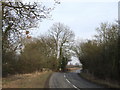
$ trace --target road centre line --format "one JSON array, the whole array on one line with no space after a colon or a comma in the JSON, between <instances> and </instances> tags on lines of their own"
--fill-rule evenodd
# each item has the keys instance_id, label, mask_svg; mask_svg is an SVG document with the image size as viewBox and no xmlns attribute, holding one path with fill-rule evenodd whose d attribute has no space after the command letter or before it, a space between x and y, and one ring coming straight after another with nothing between
<instances>
[{"instance_id":1,"label":"road centre line","mask_svg":"<svg viewBox=\"0 0 120 90\"><path fill-rule=\"evenodd\" d=\"M64 73L64 77L67 77L65 75Z\"/></svg>"},{"instance_id":2,"label":"road centre line","mask_svg":"<svg viewBox=\"0 0 120 90\"><path fill-rule=\"evenodd\" d=\"M78 88L74 85L73 86L74 88Z\"/></svg>"},{"instance_id":3,"label":"road centre line","mask_svg":"<svg viewBox=\"0 0 120 90\"><path fill-rule=\"evenodd\" d=\"M65 73L64 72L64 77L65 77L67 82L71 84L72 84L72 86L78 90L81 90L78 88L69 81L66 77Z\"/></svg>"},{"instance_id":4,"label":"road centre line","mask_svg":"<svg viewBox=\"0 0 120 90\"><path fill-rule=\"evenodd\" d=\"M67 79L66 79L69 84L71 82Z\"/></svg>"}]
</instances>

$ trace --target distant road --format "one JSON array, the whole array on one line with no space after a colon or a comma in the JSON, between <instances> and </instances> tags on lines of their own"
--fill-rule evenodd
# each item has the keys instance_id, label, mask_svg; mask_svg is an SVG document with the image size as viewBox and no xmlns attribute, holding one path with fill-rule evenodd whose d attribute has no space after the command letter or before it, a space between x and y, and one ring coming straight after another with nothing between
<instances>
[{"instance_id":1,"label":"distant road","mask_svg":"<svg viewBox=\"0 0 120 90\"><path fill-rule=\"evenodd\" d=\"M74 88L79 90L81 88L104 88L100 86L90 82L84 79L77 75L79 74L76 74L80 72L80 70L75 70L77 71L64 73L59 72L53 73L53 74L50 79L49 82L49 88Z\"/></svg>"}]
</instances>

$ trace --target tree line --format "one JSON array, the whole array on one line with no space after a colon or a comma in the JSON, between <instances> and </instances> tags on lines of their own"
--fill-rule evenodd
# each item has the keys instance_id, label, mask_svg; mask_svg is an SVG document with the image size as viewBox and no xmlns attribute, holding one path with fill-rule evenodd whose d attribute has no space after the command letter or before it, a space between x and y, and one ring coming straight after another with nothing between
<instances>
[{"instance_id":1,"label":"tree line","mask_svg":"<svg viewBox=\"0 0 120 90\"><path fill-rule=\"evenodd\" d=\"M120 38L119 37L119 30L118 23L108 24L110 23L101 23L100 27L99 27L96 29L97 33L94 38L95 39L89 40L87 40L83 42L79 42L79 44L75 46L74 50L76 53L76 54L83 66L83 72L92 74L94 76L101 79L109 79L113 80L120 81L120 57L119 53L120 49L119 45L120 43L118 42Z\"/></svg>"},{"instance_id":2,"label":"tree line","mask_svg":"<svg viewBox=\"0 0 120 90\"><path fill-rule=\"evenodd\" d=\"M16 52L10 52L12 53L6 52L8 53L2 53L6 55L7 54L8 56L4 57L7 59L6 63L3 63L3 76L9 74L24 73L28 73L36 71L42 71L44 69L52 70L55 71L61 69L63 71L64 71L66 66L68 62L71 58L70 50L72 43L74 39L74 34L68 27L63 24L59 23L55 23L48 32L50 34L41 36L38 38L32 38L30 39L26 38L23 40L24 46L23 44L22 49ZM16 53L18 53L19 51L19 54Z\"/></svg>"},{"instance_id":3,"label":"tree line","mask_svg":"<svg viewBox=\"0 0 120 90\"><path fill-rule=\"evenodd\" d=\"M54 24L53 27L50 28L49 33L47 36L41 36L40 38L36 39L30 37L29 34L29 29L37 26L38 22L43 20L49 18L50 14L51 11L55 9L56 4L60 4L59 1L55 0L54 2L54 6L52 7L47 7L41 3L30 3L16 2L13 0L7 0L3 2L1 2L2 8L2 55L2 72L3 76L6 76L10 74L23 73L29 73L35 71L42 71L43 68L48 68L52 70L55 70L61 68L64 72L65 66L70 59L70 54L68 49L67 46L70 46L70 42L71 44L73 37L74 39L74 34L70 29L69 27L63 24L59 23Z\"/></svg>"},{"instance_id":4,"label":"tree line","mask_svg":"<svg viewBox=\"0 0 120 90\"><path fill-rule=\"evenodd\" d=\"M13 74L25 73L29 73L37 71L43 71L43 69L52 70L56 71L57 70L61 69L61 71L64 71L68 61L70 61L71 56L70 53L69 49L71 48L72 43L74 39L74 34L71 29L67 26L61 23L55 23L48 31L46 35L41 36L37 38L32 38L29 34L29 29L37 26L38 22L44 19L49 18L50 13L54 8L55 7L50 8L46 7L47 6L40 5L37 3L28 3L16 2L13 0L13 2L9 1L3 2L2 3L2 50L2 73L3 77L6 76ZM60 3L55 0L55 6L56 2L58 4Z\"/></svg>"}]
</instances>

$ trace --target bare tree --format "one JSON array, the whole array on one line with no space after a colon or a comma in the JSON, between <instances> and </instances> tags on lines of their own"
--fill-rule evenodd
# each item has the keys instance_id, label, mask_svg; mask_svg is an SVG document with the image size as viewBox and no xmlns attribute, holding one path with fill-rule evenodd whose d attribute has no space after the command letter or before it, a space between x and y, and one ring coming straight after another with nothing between
<instances>
[{"instance_id":1,"label":"bare tree","mask_svg":"<svg viewBox=\"0 0 120 90\"><path fill-rule=\"evenodd\" d=\"M29 35L28 29L31 28L36 27L38 22L36 21L40 21L46 18L50 18L49 17L50 12L55 8L53 7L51 7L49 8L44 5L43 5L40 3L27 3L19 2L15 2L15 0L7 0L4 2L2 2L2 21L3 25L2 27L3 43L6 42L4 43L8 43L12 45L8 48L11 48L11 46L14 51L15 49L16 51L17 47L21 46L20 43L22 35L25 34L25 30L27 35L28 33ZM5 46L4 44L3 46ZM13 47L14 45L14 49Z\"/></svg>"},{"instance_id":2,"label":"bare tree","mask_svg":"<svg viewBox=\"0 0 120 90\"><path fill-rule=\"evenodd\" d=\"M56 49L56 56L59 61L60 59L60 65L62 60L63 57L68 57L64 55L68 52L66 51L69 51L69 46L71 45L71 41L72 43L74 39L74 34L69 27L61 23L56 23L54 24L53 25L50 29L50 31L49 29L50 35L53 39L55 43Z\"/></svg>"}]
</instances>

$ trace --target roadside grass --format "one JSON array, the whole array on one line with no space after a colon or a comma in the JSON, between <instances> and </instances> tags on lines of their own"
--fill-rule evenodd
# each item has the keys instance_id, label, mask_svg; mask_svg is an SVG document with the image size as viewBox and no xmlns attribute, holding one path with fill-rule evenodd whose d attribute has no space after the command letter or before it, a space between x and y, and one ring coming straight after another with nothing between
<instances>
[{"instance_id":1,"label":"roadside grass","mask_svg":"<svg viewBox=\"0 0 120 90\"><path fill-rule=\"evenodd\" d=\"M112 81L108 79L104 80L99 79L94 77L93 75L89 74L88 74L81 72L79 75L83 78L94 83L101 85L108 88L120 88L120 86L118 82L116 81Z\"/></svg>"},{"instance_id":2,"label":"roadside grass","mask_svg":"<svg viewBox=\"0 0 120 90\"><path fill-rule=\"evenodd\" d=\"M44 88L47 80L48 78L52 73L52 71L46 71L44 72L37 72L26 74L20 74L12 76L6 77L8 78L3 78L2 81L2 88Z\"/></svg>"}]
</instances>

